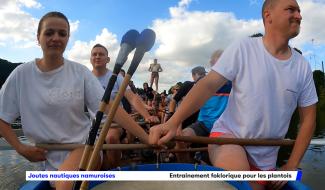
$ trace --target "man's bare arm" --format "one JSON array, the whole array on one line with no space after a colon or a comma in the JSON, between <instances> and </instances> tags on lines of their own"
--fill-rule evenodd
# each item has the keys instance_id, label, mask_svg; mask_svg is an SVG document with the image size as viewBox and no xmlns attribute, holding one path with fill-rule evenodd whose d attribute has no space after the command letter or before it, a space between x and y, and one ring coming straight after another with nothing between
<instances>
[{"instance_id":1,"label":"man's bare arm","mask_svg":"<svg viewBox=\"0 0 325 190\"><path fill-rule=\"evenodd\" d=\"M297 168L306 150L309 145L311 139L316 125L316 104L306 107L302 107L298 108L299 112L300 120L300 126L298 135L293 149L290 157L285 167L292 168Z\"/></svg>"}]
</instances>

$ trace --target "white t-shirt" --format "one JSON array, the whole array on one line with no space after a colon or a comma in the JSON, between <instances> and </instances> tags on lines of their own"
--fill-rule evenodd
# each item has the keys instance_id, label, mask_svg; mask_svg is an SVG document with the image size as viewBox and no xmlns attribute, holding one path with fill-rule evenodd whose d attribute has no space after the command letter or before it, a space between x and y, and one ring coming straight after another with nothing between
<instances>
[{"instance_id":1,"label":"white t-shirt","mask_svg":"<svg viewBox=\"0 0 325 190\"><path fill-rule=\"evenodd\" d=\"M104 91L97 79L93 75L88 68L80 64L66 60L64 60L64 64L60 67L54 70L47 72L42 72L37 66L35 61L23 64L16 68L7 79L0 92L0 118L9 123L13 122L18 116L21 116L22 129L29 140L36 143L84 143L87 138L91 123L89 119L84 112L84 104L95 113L98 109L99 103L103 95ZM47 169L52 168L58 168L67 155L67 151L50 151L47 155L47 160L50 165Z\"/></svg>"},{"instance_id":2,"label":"white t-shirt","mask_svg":"<svg viewBox=\"0 0 325 190\"><path fill-rule=\"evenodd\" d=\"M116 96L123 81L123 79L122 75L119 74L117 77L117 79L112 90L110 98L112 100L114 100ZM97 78L101 84L104 89L106 89L108 83L110 79L113 74L114 73L110 70L106 70L108 71L102 76L98 77ZM127 85L127 89L125 90L130 90L130 89Z\"/></svg>"},{"instance_id":3,"label":"white t-shirt","mask_svg":"<svg viewBox=\"0 0 325 190\"><path fill-rule=\"evenodd\" d=\"M307 61L297 52L291 48L292 56L287 60L280 60L272 56L265 48L261 37L259 38L246 38L228 47L212 69L233 82L233 87L229 97L228 105L221 117L215 123L211 132L220 132L232 134L239 138L268 138L283 139L286 133L293 113L296 107L305 107L315 104L318 100L315 88L311 69ZM254 147L250 146L245 148L248 153L248 158L251 164L263 170L275 168L278 150L278 147Z\"/></svg>"}]
</instances>

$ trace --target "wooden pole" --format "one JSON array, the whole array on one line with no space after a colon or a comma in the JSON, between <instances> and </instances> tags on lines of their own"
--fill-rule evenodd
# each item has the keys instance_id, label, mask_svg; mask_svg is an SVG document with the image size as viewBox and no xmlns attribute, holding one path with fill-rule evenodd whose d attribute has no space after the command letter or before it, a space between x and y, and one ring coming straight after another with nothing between
<instances>
[{"instance_id":1,"label":"wooden pole","mask_svg":"<svg viewBox=\"0 0 325 190\"><path fill-rule=\"evenodd\" d=\"M219 137L215 138L208 137L190 136L175 136L173 140L186 142L202 144L220 144L218 145L227 144L233 144L245 146L293 146L295 142L295 140L283 139L251 139L231 138L223 138Z\"/></svg>"},{"instance_id":2,"label":"wooden pole","mask_svg":"<svg viewBox=\"0 0 325 190\"><path fill-rule=\"evenodd\" d=\"M220 144L218 145L227 144L236 144L244 146L293 146L296 140L286 139L246 139L224 138L220 138L198 137L188 137L176 136L173 141L180 141L192 143L211 144ZM121 150L144 149L159 149L163 151L173 151L173 150L151 145L143 144L104 144L102 148L104 150ZM49 150L71 150L86 146L83 144L36 144L37 147L43 148ZM325 144L325 139L312 139L309 145L313 145L324 146ZM0 144L0 150L13 150L9 144ZM172 145L170 145L169 148L172 148Z\"/></svg>"}]
</instances>

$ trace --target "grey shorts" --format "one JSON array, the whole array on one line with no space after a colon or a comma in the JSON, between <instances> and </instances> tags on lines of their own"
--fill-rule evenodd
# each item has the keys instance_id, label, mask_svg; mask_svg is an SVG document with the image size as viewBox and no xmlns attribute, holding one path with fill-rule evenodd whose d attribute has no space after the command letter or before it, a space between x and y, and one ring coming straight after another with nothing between
<instances>
[{"instance_id":1,"label":"grey shorts","mask_svg":"<svg viewBox=\"0 0 325 190\"><path fill-rule=\"evenodd\" d=\"M202 121L195 121L197 122L193 123L190 125L188 127L194 130L194 131L197 136L201 136L208 137L210 135L210 131L208 129Z\"/></svg>"},{"instance_id":2,"label":"grey shorts","mask_svg":"<svg viewBox=\"0 0 325 190\"><path fill-rule=\"evenodd\" d=\"M151 75L152 78L159 78L159 73L157 72L152 72Z\"/></svg>"}]
</instances>

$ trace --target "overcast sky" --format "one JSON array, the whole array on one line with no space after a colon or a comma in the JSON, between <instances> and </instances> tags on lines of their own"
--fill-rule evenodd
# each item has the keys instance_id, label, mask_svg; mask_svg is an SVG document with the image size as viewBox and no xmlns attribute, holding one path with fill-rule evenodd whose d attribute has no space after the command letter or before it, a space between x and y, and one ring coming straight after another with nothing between
<instances>
[{"instance_id":1,"label":"overcast sky","mask_svg":"<svg viewBox=\"0 0 325 190\"><path fill-rule=\"evenodd\" d=\"M142 82L149 81L150 74L147 70L153 59L157 58L164 70L160 75L160 89L167 89L172 85L179 81L191 80L190 70L195 66L202 65L209 71L208 61L212 52L217 49L224 49L234 40L257 33L264 33L261 17L261 8L263 0L163 0L49 0L0 0L0 58L13 62L26 62L42 55L36 40L36 31L38 22L42 15L50 11L61 11L69 18L71 26L71 36L65 54L66 58L79 62L91 68L89 61L91 47L96 43L101 43L108 48L111 59L109 68L113 67L119 48L120 40L124 33L130 29L135 29L140 32L146 28L151 28L156 32L157 38L154 48L145 56L133 78L137 86L142 86ZM302 50L305 57L310 62L312 69L321 69L321 62L324 58L325 48L325 0L299 0L303 18L300 35L291 41L291 45ZM127 64L123 67L127 70L129 62L134 55L130 55Z\"/></svg>"}]
</instances>

